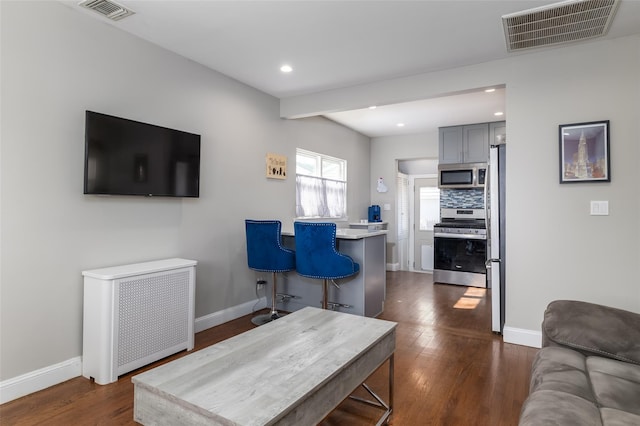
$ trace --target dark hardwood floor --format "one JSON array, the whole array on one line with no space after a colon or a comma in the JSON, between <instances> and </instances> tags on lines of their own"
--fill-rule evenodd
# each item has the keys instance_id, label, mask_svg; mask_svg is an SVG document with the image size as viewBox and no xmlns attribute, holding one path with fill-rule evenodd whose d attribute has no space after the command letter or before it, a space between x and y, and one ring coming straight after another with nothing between
<instances>
[{"instance_id":1,"label":"dark hardwood floor","mask_svg":"<svg viewBox=\"0 0 640 426\"><path fill-rule=\"evenodd\" d=\"M390 423L397 426L434 425L517 425L521 406L528 393L529 372L536 349L503 343L501 338L490 331L490 295L483 290L449 285L432 284L431 275L406 272L388 272L387 277L387 297L384 313L379 318L398 322L395 361L394 413ZM188 354L183 352L121 377L116 383L102 386L80 377L5 404L0 406L0 425L133 425L133 387L130 377L145 370ZM323 426L374 425L380 410L347 399L322 422ZM249 315L196 334L196 351L252 328ZM386 363L367 380L367 384L386 400L388 368Z\"/></svg>"}]
</instances>

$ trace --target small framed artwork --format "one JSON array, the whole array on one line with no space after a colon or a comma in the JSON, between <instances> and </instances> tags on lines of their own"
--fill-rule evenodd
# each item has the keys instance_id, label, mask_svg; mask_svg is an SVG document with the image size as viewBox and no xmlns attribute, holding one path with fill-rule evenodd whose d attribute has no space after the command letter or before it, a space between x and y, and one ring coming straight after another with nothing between
<instances>
[{"instance_id":1,"label":"small framed artwork","mask_svg":"<svg viewBox=\"0 0 640 426\"><path fill-rule=\"evenodd\" d=\"M287 157L285 156L271 153L267 153L266 158L266 177L274 179L286 179L287 167Z\"/></svg>"},{"instance_id":2,"label":"small framed artwork","mask_svg":"<svg viewBox=\"0 0 640 426\"><path fill-rule=\"evenodd\" d=\"M559 125L560 159L560 183L599 182L611 182L609 140L609 120L603 121Z\"/></svg>"}]
</instances>

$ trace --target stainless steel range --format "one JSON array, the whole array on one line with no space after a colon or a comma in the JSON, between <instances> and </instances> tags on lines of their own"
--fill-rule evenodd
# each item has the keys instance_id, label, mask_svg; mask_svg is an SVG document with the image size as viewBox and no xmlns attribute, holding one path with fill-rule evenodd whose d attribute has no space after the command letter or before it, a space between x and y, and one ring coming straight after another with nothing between
<instances>
[{"instance_id":1,"label":"stainless steel range","mask_svg":"<svg viewBox=\"0 0 640 426\"><path fill-rule=\"evenodd\" d=\"M442 221L434 226L434 267L433 278L436 283L452 284L486 288L487 284L485 263L487 258L487 236L484 209L441 209L441 215Z\"/></svg>"}]
</instances>

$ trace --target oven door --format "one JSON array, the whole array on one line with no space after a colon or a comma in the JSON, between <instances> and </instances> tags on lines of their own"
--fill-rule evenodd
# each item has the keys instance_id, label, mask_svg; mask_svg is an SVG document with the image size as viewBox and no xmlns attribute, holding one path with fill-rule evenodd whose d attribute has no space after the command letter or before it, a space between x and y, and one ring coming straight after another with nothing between
<instances>
[{"instance_id":1,"label":"oven door","mask_svg":"<svg viewBox=\"0 0 640 426\"><path fill-rule=\"evenodd\" d=\"M434 282L482 287L486 287L486 270L485 266L487 245L486 238L475 235L469 235L455 234L451 235L441 234L436 234L434 240Z\"/></svg>"}]
</instances>

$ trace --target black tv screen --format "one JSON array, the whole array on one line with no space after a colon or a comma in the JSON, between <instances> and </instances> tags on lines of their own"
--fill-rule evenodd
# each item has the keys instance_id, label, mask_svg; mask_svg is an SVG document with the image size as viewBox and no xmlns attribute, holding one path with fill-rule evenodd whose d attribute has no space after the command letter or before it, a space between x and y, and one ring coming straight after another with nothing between
<instances>
[{"instance_id":1,"label":"black tv screen","mask_svg":"<svg viewBox=\"0 0 640 426\"><path fill-rule=\"evenodd\" d=\"M199 197L200 143L200 135L185 132L90 111L86 111L84 189L84 194L131 195L180 197Z\"/></svg>"}]
</instances>

